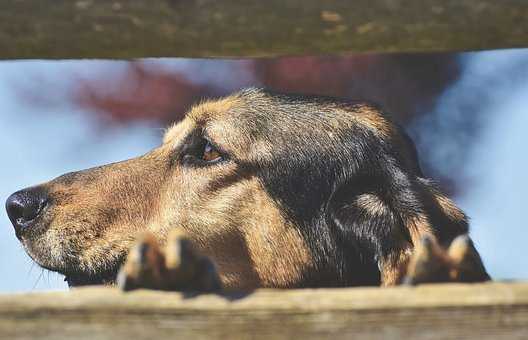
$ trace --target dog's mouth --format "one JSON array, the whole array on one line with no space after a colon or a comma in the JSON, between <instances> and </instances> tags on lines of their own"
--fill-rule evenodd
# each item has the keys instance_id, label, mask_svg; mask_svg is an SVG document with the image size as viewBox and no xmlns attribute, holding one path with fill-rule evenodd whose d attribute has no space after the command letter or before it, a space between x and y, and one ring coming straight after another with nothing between
<instances>
[{"instance_id":1,"label":"dog's mouth","mask_svg":"<svg viewBox=\"0 0 528 340\"><path fill-rule=\"evenodd\" d=\"M108 273L89 275L70 274L66 274L64 280L68 285L71 288L83 286L96 285L103 285L110 286L115 284L116 280L117 272L108 272Z\"/></svg>"},{"instance_id":2,"label":"dog's mouth","mask_svg":"<svg viewBox=\"0 0 528 340\"><path fill-rule=\"evenodd\" d=\"M118 261L109 268L92 272L80 272L74 269L74 270L64 268L51 267L36 260L35 257L28 253L34 262L38 264L42 268L59 274L64 275L64 280L70 288L91 285L101 285L110 286L115 285L118 272L121 266L121 261Z\"/></svg>"},{"instance_id":3,"label":"dog's mouth","mask_svg":"<svg viewBox=\"0 0 528 340\"><path fill-rule=\"evenodd\" d=\"M97 270L93 272L88 272L68 271L58 271L65 276L64 281L67 282L70 288L83 286L96 285L101 285L110 286L115 285L117 276L123 261L121 259L117 261L105 268Z\"/></svg>"},{"instance_id":4,"label":"dog's mouth","mask_svg":"<svg viewBox=\"0 0 528 340\"><path fill-rule=\"evenodd\" d=\"M52 254L48 249L53 247L49 246L46 238L39 234L30 237L25 237L20 240L26 253L35 263L43 269L60 274L64 276L64 280L70 288L83 286L96 285L103 285L108 286L115 285L118 272L126 257L126 253L111 256L111 258L103 258L93 261L90 266L82 262L82 256L76 254L74 250L66 248ZM56 244L54 248L59 248Z\"/></svg>"},{"instance_id":5,"label":"dog's mouth","mask_svg":"<svg viewBox=\"0 0 528 340\"><path fill-rule=\"evenodd\" d=\"M36 261L34 257L30 255L30 256L41 268L64 275L64 280L68 285L71 288L83 286L100 285L110 286L115 285L117 276L122 263L122 261L117 261L112 265L101 270L101 269L91 272L81 272L72 268L72 265L67 268L53 268Z\"/></svg>"},{"instance_id":6,"label":"dog's mouth","mask_svg":"<svg viewBox=\"0 0 528 340\"><path fill-rule=\"evenodd\" d=\"M91 285L105 285L110 286L115 284L118 272L124 260L125 255L120 256L112 263L106 262L104 266L105 267L93 268L89 271L79 270L80 266L76 261L68 263L65 263L61 261L50 261L48 257L33 251L33 247L28 247L27 243L24 244L26 252L32 260L42 268L49 271L64 275L64 281L67 282L70 288Z\"/></svg>"}]
</instances>

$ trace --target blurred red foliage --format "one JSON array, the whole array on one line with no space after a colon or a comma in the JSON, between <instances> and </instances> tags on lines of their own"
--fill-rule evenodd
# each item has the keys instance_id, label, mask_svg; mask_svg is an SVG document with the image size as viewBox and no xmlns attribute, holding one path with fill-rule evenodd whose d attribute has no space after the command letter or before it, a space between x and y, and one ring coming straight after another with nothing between
<instances>
[{"instance_id":1,"label":"blurred red foliage","mask_svg":"<svg viewBox=\"0 0 528 340\"><path fill-rule=\"evenodd\" d=\"M108 74L101 74L97 80L93 81L82 80L78 84L74 99L79 106L91 110L116 122L123 122L138 119L156 119L162 121L167 121L175 119L193 103L197 101L207 91L207 87L194 84L183 75L164 72L161 68L151 66L147 67L140 62L130 62L125 72L121 73L117 79Z\"/></svg>"},{"instance_id":2,"label":"blurred red foliage","mask_svg":"<svg viewBox=\"0 0 528 340\"><path fill-rule=\"evenodd\" d=\"M403 123L416 114L424 113L431 108L438 94L458 76L460 70L455 56L447 54L404 54L382 55L370 54L347 57L304 57L264 60L257 63L256 67L258 78L268 87L283 91L318 94L370 101L382 106L385 110L398 117L399 121Z\"/></svg>"},{"instance_id":3,"label":"blurred red foliage","mask_svg":"<svg viewBox=\"0 0 528 340\"><path fill-rule=\"evenodd\" d=\"M377 55L373 54L342 57L297 57L233 62L196 60L188 71L174 70L151 63L138 61L130 62L125 71L118 74L102 73L94 79L80 82L74 93L76 103L116 122L121 122L137 119L154 119L164 123L181 119L184 113L190 106L201 98L228 94L234 88L247 86L247 79L237 79L238 73L228 71L241 67L248 68L255 86L263 86L277 91L318 94L354 99L363 99L377 103L393 114L403 123L411 117L429 110L438 94L459 75L459 67L454 55ZM229 86L223 86L221 80L205 84L193 80L200 77L200 72L211 71L211 62L215 68L226 69L220 74L233 74L232 78L225 81ZM208 63L208 67L200 68L200 63Z\"/></svg>"}]
</instances>

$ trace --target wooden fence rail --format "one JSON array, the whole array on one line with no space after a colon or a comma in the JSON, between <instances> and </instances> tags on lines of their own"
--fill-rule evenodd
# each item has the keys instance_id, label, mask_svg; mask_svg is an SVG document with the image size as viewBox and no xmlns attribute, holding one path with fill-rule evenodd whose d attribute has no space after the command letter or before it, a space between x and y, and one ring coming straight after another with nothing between
<instances>
[{"instance_id":1,"label":"wooden fence rail","mask_svg":"<svg viewBox=\"0 0 528 340\"><path fill-rule=\"evenodd\" d=\"M164 57L249 57L312 54L335 54L353 52L373 52L450 51L528 47L528 1L516 0L424 0L415 1L395 0L356 0L352 1L334 0L246 0L242 1L190 0L1 0L0 5L0 59L41 58L115 58Z\"/></svg>"},{"instance_id":2,"label":"wooden fence rail","mask_svg":"<svg viewBox=\"0 0 528 340\"><path fill-rule=\"evenodd\" d=\"M524 339L528 339L528 283L487 283L483 284L459 284L427 285L416 287L327 289L307 290L260 290L246 294L198 295L149 291L123 293L111 288L84 288L66 292L0 295L0 338L5 339L96 339L105 338L115 340L158 339L179 338L191 340L205 338L238 339L271 339L276 338L299 339L380 339Z\"/></svg>"}]
</instances>

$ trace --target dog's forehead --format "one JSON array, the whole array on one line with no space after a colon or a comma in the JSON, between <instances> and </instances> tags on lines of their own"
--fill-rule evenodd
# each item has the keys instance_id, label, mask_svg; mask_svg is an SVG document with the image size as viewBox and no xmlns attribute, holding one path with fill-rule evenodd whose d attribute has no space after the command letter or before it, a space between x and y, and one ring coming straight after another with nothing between
<instances>
[{"instance_id":1,"label":"dog's forehead","mask_svg":"<svg viewBox=\"0 0 528 340\"><path fill-rule=\"evenodd\" d=\"M167 128L164 134L163 139L164 144L175 141L183 139L192 129L194 125L191 120L185 118L181 121Z\"/></svg>"},{"instance_id":2,"label":"dog's forehead","mask_svg":"<svg viewBox=\"0 0 528 340\"><path fill-rule=\"evenodd\" d=\"M231 121L230 117L232 108L236 106L240 107L243 103L235 96L231 96L220 99L207 101L195 106L190 110L182 121L170 127L165 133L164 138L164 142L175 141L182 138L194 129L199 128L215 135L215 130L229 130L230 135L234 133L234 129L227 126Z\"/></svg>"},{"instance_id":3,"label":"dog's forehead","mask_svg":"<svg viewBox=\"0 0 528 340\"><path fill-rule=\"evenodd\" d=\"M236 95L230 96L215 100L211 100L203 102L198 105L194 106L187 115L187 118L191 119L198 125L204 126L211 122L220 121L230 115L233 108L238 107L244 105L244 104L240 97Z\"/></svg>"},{"instance_id":4,"label":"dog's forehead","mask_svg":"<svg viewBox=\"0 0 528 340\"><path fill-rule=\"evenodd\" d=\"M367 129L384 139L393 134L393 125L383 117L377 109L365 104L348 105L341 103L279 96L256 90L248 92L241 92L221 99L206 101L192 108L181 123L168 130L164 140L175 140L196 128L202 129L207 136L219 145L224 146L227 151L231 149L250 152L258 146L259 151L270 151L277 142L291 143L296 141L300 143L312 140L332 142L338 136L351 132L353 128Z\"/></svg>"}]
</instances>

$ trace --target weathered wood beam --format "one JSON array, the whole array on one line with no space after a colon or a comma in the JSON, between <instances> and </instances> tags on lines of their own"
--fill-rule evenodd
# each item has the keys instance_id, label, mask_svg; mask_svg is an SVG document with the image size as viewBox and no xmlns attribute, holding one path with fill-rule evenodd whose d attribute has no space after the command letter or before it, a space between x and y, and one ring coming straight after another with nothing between
<instances>
[{"instance_id":1,"label":"weathered wood beam","mask_svg":"<svg viewBox=\"0 0 528 340\"><path fill-rule=\"evenodd\" d=\"M249 57L312 54L338 54L352 52L371 52L452 51L528 47L528 2L520 0L425 0L415 1L393 0L356 0L352 1L332 0L257 0L235 1L201 0L77 0L2 0L0 4L0 59L23 58L128 58L151 57Z\"/></svg>"},{"instance_id":2,"label":"weathered wood beam","mask_svg":"<svg viewBox=\"0 0 528 340\"><path fill-rule=\"evenodd\" d=\"M17 295L0 295L0 337L8 339L96 339L100 338L123 339L166 339L175 337L185 339L216 338L228 339L263 338L313 339L332 338L376 339L381 338L400 339L525 339L528 334L528 283L487 283L483 284L465 284L426 285L417 287L298 290L259 290L249 294L193 295L147 291L124 293L112 288L86 288L65 292L38 293Z\"/></svg>"}]
</instances>

